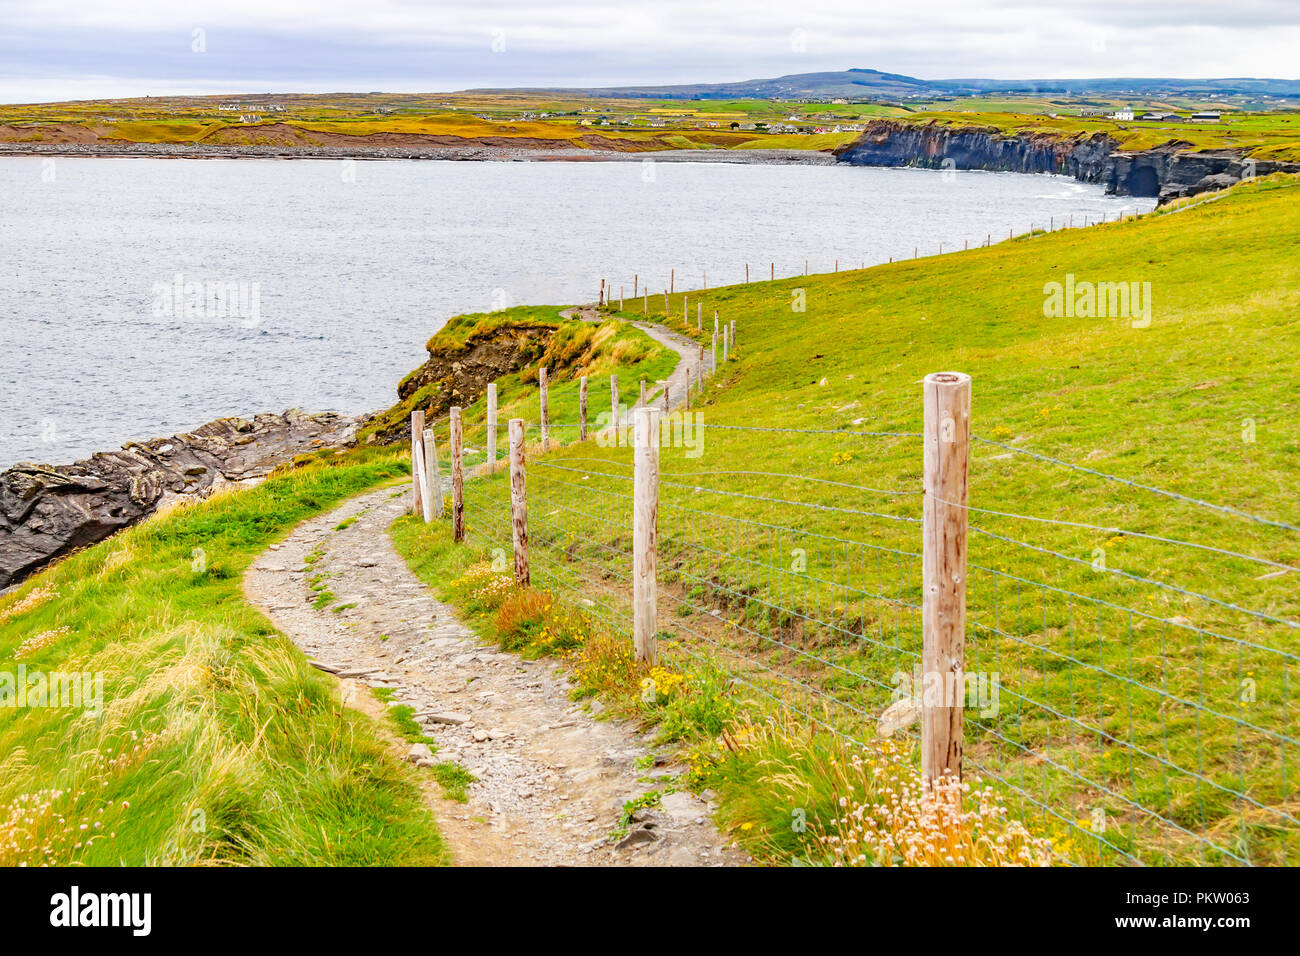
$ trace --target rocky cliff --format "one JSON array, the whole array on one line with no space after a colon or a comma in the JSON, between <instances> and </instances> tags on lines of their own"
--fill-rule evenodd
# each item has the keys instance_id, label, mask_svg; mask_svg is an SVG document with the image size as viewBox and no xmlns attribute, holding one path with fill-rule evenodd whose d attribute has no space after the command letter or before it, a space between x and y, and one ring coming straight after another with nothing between
<instances>
[{"instance_id":1,"label":"rocky cliff","mask_svg":"<svg viewBox=\"0 0 1300 956\"><path fill-rule=\"evenodd\" d=\"M872 121L858 140L835 151L840 162L863 165L995 170L1029 173L1049 172L1068 175L1085 182L1103 185L1112 193L1156 198L1161 202L1222 188L1253 175L1300 171L1300 164L1252 160L1238 151L1190 152L1187 143L1172 141L1154 149L1138 152L1121 151L1113 138L1101 133L1068 137L1052 133L1008 133L989 127L951 127L933 123L922 124L887 120Z\"/></svg>"},{"instance_id":2,"label":"rocky cliff","mask_svg":"<svg viewBox=\"0 0 1300 956\"><path fill-rule=\"evenodd\" d=\"M454 406L468 407L485 394L487 384L537 361L545 352L556 330L557 325L522 321L493 327L468 335L462 343L452 344L437 336L430 341L428 359L398 383L398 403L363 424L362 437L366 443L385 443L409 438L411 410L422 409L429 420L440 419Z\"/></svg>"},{"instance_id":3,"label":"rocky cliff","mask_svg":"<svg viewBox=\"0 0 1300 956\"><path fill-rule=\"evenodd\" d=\"M188 433L142 443L128 443L120 451L98 454L72 465L61 466L21 463L0 474L0 589L12 585L61 556L104 539L177 499L202 497L223 486L263 477L298 454L351 441L357 420L329 413L312 416L293 409L281 415L269 414L247 419L225 418Z\"/></svg>"}]
</instances>

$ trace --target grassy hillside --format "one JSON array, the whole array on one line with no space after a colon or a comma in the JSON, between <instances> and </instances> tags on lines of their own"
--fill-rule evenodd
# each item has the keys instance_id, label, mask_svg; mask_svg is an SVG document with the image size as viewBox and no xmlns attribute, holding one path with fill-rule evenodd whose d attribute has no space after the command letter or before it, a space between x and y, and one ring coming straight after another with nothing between
<instances>
[{"instance_id":1,"label":"grassy hillside","mask_svg":"<svg viewBox=\"0 0 1300 956\"><path fill-rule=\"evenodd\" d=\"M86 550L39 574L0 602L0 673L82 673L102 675L102 706L0 706L0 866L194 864L359 865L439 864L445 860L442 843L409 770L395 761L367 719L344 707L333 687L241 594L241 575L253 558L303 519L402 472L401 458L388 452L307 467L246 490L172 512Z\"/></svg>"},{"instance_id":2,"label":"grassy hillside","mask_svg":"<svg viewBox=\"0 0 1300 956\"><path fill-rule=\"evenodd\" d=\"M958 370L973 375L972 514L968 670L1000 673L1002 700L997 714L967 716L967 766L1001 785L1022 815L1078 844L1084 859L1112 862L1295 862L1293 730L1298 712L1292 681L1300 645L1297 532L1294 356L1300 344L1300 182L1283 176L1123 223L1029 238L963 253L850 272L700 292L705 309L737 321L739 350L707 389L701 458L665 449L661 466L661 628L685 650L722 659L731 672L848 732L866 736L891 697L893 673L910 670L919 650L920 381L929 371ZM568 591L616 628L625 625L629 452L592 443L539 458L530 471L530 511L548 588ZM1046 291L1069 277L1081 281L1150 283L1151 320L1045 315ZM498 476L473 491L467 517L480 545L506 542L504 479Z\"/></svg>"}]
</instances>

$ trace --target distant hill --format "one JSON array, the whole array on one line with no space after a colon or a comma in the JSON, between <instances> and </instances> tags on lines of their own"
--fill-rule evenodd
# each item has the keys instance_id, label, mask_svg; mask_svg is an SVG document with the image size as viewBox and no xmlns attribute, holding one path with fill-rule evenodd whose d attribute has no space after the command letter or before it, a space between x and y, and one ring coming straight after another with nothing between
<instances>
[{"instance_id":1,"label":"distant hill","mask_svg":"<svg viewBox=\"0 0 1300 956\"><path fill-rule=\"evenodd\" d=\"M1264 95L1300 97L1300 80L1258 78L1187 79L1161 78L1032 79L1028 80L969 79L925 80L904 75L857 68L848 70L797 74L725 83L550 89L546 92L620 98L687 99L784 99L829 98L896 100L937 96L986 95L995 93L1026 94L1128 94L1137 96L1194 95Z\"/></svg>"}]
</instances>

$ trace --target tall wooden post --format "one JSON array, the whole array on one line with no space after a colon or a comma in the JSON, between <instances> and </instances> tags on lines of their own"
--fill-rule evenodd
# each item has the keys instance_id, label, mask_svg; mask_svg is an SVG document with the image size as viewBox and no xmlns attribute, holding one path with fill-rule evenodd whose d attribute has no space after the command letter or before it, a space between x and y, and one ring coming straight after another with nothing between
<instances>
[{"instance_id":1,"label":"tall wooden post","mask_svg":"<svg viewBox=\"0 0 1300 956\"><path fill-rule=\"evenodd\" d=\"M579 400L579 440L584 442L587 438L588 377L583 375L580 379Z\"/></svg>"},{"instance_id":2,"label":"tall wooden post","mask_svg":"<svg viewBox=\"0 0 1300 956\"><path fill-rule=\"evenodd\" d=\"M712 339L711 367L715 374L717 370L717 355L718 333L715 328Z\"/></svg>"},{"instance_id":3,"label":"tall wooden post","mask_svg":"<svg viewBox=\"0 0 1300 956\"><path fill-rule=\"evenodd\" d=\"M725 323L722 328L723 361L724 365L728 361L729 347L728 327Z\"/></svg>"},{"instance_id":4,"label":"tall wooden post","mask_svg":"<svg viewBox=\"0 0 1300 956\"><path fill-rule=\"evenodd\" d=\"M770 269L770 279L774 281L774 262L772 262Z\"/></svg>"},{"instance_id":5,"label":"tall wooden post","mask_svg":"<svg viewBox=\"0 0 1300 956\"><path fill-rule=\"evenodd\" d=\"M411 414L411 468L413 493L412 514L421 515L423 510L422 503L422 484L420 474L423 461L423 434L425 414L422 410L414 410Z\"/></svg>"},{"instance_id":6,"label":"tall wooden post","mask_svg":"<svg viewBox=\"0 0 1300 956\"><path fill-rule=\"evenodd\" d=\"M510 484L512 520L512 534L515 582L524 588L530 585L527 518L525 436L524 420L511 418L508 425L509 437Z\"/></svg>"},{"instance_id":7,"label":"tall wooden post","mask_svg":"<svg viewBox=\"0 0 1300 956\"><path fill-rule=\"evenodd\" d=\"M634 653L637 660L653 665L657 664L657 521L659 470L659 409L645 406L637 411L635 421L633 536L633 587Z\"/></svg>"},{"instance_id":8,"label":"tall wooden post","mask_svg":"<svg viewBox=\"0 0 1300 956\"><path fill-rule=\"evenodd\" d=\"M605 281L603 278L601 282L598 303L598 307L603 307L605 303Z\"/></svg>"},{"instance_id":9,"label":"tall wooden post","mask_svg":"<svg viewBox=\"0 0 1300 956\"><path fill-rule=\"evenodd\" d=\"M730 322L730 332L729 339L732 350L734 350L735 346L736 320L733 318Z\"/></svg>"},{"instance_id":10,"label":"tall wooden post","mask_svg":"<svg viewBox=\"0 0 1300 956\"><path fill-rule=\"evenodd\" d=\"M960 778L962 767L965 619L966 601L968 466L971 396L971 377L954 371L929 374L924 380L924 484L922 594L923 639L922 660L923 677L921 730L922 772L924 780L934 782L949 774ZM923 690L935 683L944 690L937 705Z\"/></svg>"},{"instance_id":11,"label":"tall wooden post","mask_svg":"<svg viewBox=\"0 0 1300 956\"><path fill-rule=\"evenodd\" d=\"M640 379L640 389L639 406L645 406L646 402L646 384L644 379Z\"/></svg>"},{"instance_id":12,"label":"tall wooden post","mask_svg":"<svg viewBox=\"0 0 1300 956\"><path fill-rule=\"evenodd\" d=\"M620 302L619 311L622 312L624 308L624 286L620 285Z\"/></svg>"},{"instance_id":13,"label":"tall wooden post","mask_svg":"<svg viewBox=\"0 0 1300 956\"><path fill-rule=\"evenodd\" d=\"M670 285L669 292L675 291L675 268L670 271Z\"/></svg>"},{"instance_id":14,"label":"tall wooden post","mask_svg":"<svg viewBox=\"0 0 1300 956\"><path fill-rule=\"evenodd\" d=\"M453 510L453 540L458 543L464 541L465 533L463 488L463 438L461 412L461 407L453 407L450 411L450 445L452 476Z\"/></svg>"},{"instance_id":15,"label":"tall wooden post","mask_svg":"<svg viewBox=\"0 0 1300 956\"><path fill-rule=\"evenodd\" d=\"M545 452L549 437L548 390L547 371L545 367L539 367L539 399L540 425L542 448Z\"/></svg>"},{"instance_id":16,"label":"tall wooden post","mask_svg":"<svg viewBox=\"0 0 1300 956\"><path fill-rule=\"evenodd\" d=\"M486 411L487 416L486 427L487 461L493 464L497 459L497 450L498 446L497 439L497 388L496 383L489 383L487 386Z\"/></svg>"},{"instance_id":17,"label":"tall wooden post","mask_svg":"<svg viewBox=\"0 0 1300 956\"><path fill-rule=\"evenodd\" d=\"M749 281L749 265L747 262L745 265L745 281L747 285Z\"/></svg>"},{"instance_id":18,"label":"tall wooden post","mask_svg":"<svg viewBox=\"0 0 1300 956\"><path fill-rule=\"evenodd\" d=\"M443 493L434 430L425 428L423 434L425 461L425 474L426 496L424 511L426 523L432 521L435 516L441 518L444 513Z\"/></svg>"},{"instance_id":19,"label":"tall wooden post","mask_svg":"<svg viewBox=\"0 0 1300 956\"><path fill-rule=\"evenodd\" d=\"M639 285L639 274L634 274L634 293L633 297L635 298L638 293Z\"/></svg>"},{"instance_id":20,"label":"tall wooden post","mask_svg":"<svg viewBox=\"0 0 1300 956\"><path fill-rule=\"evenodd\" d=\"M413 466L420 491L421 504L419 513L426 524L433 521L432 506L432 499L430 491L430 484L424 440L422 436L420 445L413 450Z\"/></svg>"},{"instance_id":21,"label":"tall wooden post","mask_svg":"<svg viewBox=\"0 0 1300 956\"><path fill-rule=\"evenodd\" d=\"M611 402L612 424L616 432L620 425L618 379L617 374L611 374L610 378L611 390Z\"/></svg>"},{"instance_id":22,"label":"tall wooden post","mask_svg":"<svg viewBox=\"0 0 1300 956\"><path fill-rule=\"evenodd\" d=\"M666 414L670 409L670 383L665 380L663 391L662 402L663 400L663 409Z\"/></svg>"}]
</instances>

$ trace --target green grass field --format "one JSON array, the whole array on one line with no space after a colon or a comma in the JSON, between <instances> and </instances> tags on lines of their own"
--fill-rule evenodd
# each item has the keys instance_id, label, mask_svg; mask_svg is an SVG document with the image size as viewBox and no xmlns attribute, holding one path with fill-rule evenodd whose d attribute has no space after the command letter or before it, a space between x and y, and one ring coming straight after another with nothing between
<instances>
[{"instance_id":1,"label":"green grass field","mask_svg":"<svg viewBox=\"0 0 1300 956\"><path fill-rule=\"evenodd\" d=\"M242 597L241 576L254 557L302 520L401 473L405 465L396 454L370 452L331 466L314 465L269 480L259 487L172 511L69 558L35 577L0 602L0 672L101 674L102 707L0 706L0 865L424 865L445 863L444 847L411 770L394 759L369 719L343 706L330 678L320 673Z\"/></svg>"},{"instance_id":2,"label":"green grass field","mask_svg":"<svg viewBox=\"0 0 1300 956\"><path fill-rule=\"evenodd\" d=\"M972 517L968 670L1000 674L1001 704L997 714L967 717L967 764L1014 796L1020 815L1079 843L1085 859L1108 862L1283 863L1297 859L1293 739L1300 591L1287 567L1300 566L1300 533L1184 500L1191 497L1294 527L1297 390L1293 382L1300 286L1300 182L1283 177L1255 183L1215 199L1130 220L873 269L709 290L699 300L737 322L739 348L706 390L702 457L664 450L660 513L662 631L682 646L726 661L734 673L852 732L865 733L891 698L893 673L910 670L919 650L920 381L929 371L958 370L973 375ZM630 453L592 441L538 458L530 467L530 513L545 586L577 599L617 627L626 610ZM1150 283L1151 320L1045 316L1045 285L1081 281ZM467 521L484 543L508 544L503 476L467 492ZM564 384L553 389L552 404L566 408ZM1027 451L1080 466L1052 465Z\"/></svg>"}]
</instances>

